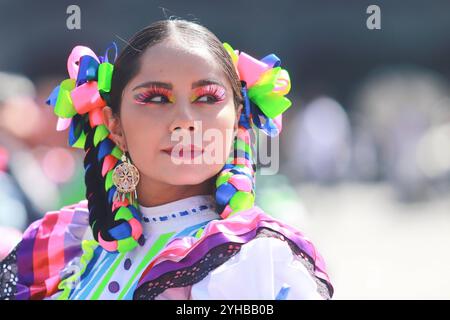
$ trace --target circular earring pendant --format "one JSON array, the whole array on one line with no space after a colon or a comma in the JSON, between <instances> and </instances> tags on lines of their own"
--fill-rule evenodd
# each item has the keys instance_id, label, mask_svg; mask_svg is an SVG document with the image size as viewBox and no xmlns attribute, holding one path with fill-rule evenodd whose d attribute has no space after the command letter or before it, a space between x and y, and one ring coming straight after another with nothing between
<instances>
[{"instance_id":1,"label":"circular earring pendant","mask_svg":"<svg viewBox=\"0 0 450 320\"><path fill-rule=\"evenodd\" d=\"M127 158L124 153L121 159L122 163L115 167L113 173L112 178L113 182L116 187L118 192L122 194L131 193L135 191L140 178L138 169L132 164L130 162Z\"/></svg>"}]
</instances>

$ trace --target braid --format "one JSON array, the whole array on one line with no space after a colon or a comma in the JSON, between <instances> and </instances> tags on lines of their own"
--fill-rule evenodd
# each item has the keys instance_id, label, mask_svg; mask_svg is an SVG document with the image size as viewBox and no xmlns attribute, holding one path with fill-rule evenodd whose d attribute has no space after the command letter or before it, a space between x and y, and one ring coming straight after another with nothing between
<instances>
[{"instance_id":1,"label":"braid","mask_svg":"<svg viewBox=\"0 0 450 320\"><path fill-rule=\"evenodd\" d=\"M72 51L68 62L70 79L64 80L52 93L47 102L55 107L54 112L60 117L59 121L65 123L70 122L69 137L69 145L85 150L84 166L85 172L86 197L88 201L89 221L95 239L106 250L113 252L126 252L135 248L142 234L141 217L138 211L136 202L132 205L128 195L123 201L115 200L116 188L113 183L112 177L115 166L121 163L122 150L111 140L109 132L103 121L102 110L108 101L111 84L111 78L114 66L108 62L107 55L98 59L89 48L77 46Z\"/></svg>"},{"instance_id":2,"label":"braid","mask_svg":"<svg viewBox=\"0 0 450 320\"><path fill-rule=\"evenodd\" d=\"M239 211L248 209L253 206L255 197L255 179L256 165L253 157L254 151L253 149L255 136L253 130L239 123L237 135L234 140L233 148L227 162L217 177L216 182L216 201L219 215L224 219Z\"/></svg>"},{"instance_id":3,"label":"braid","mask_svg":"<svg viewBox=\"0 0 450 320\"><path fill-rule=\"evenodd\" d=\"M134 249L138 245L137 241L142 233L142 228L140 224L141 219L136 206L130 204L129 198L125 198L124 202L114 201L113 200L116 189L112 182L112 176L115 166L121 163L120 159L122 152L108 136L109 134L104 125L100 125L87 132L85 148L86 153L84 161L85 173L86 197L88 201L89 215L89 221L95 238L106 250L124 252Z\"/></svg>"},{"instance_id":4,"label":"braid","mask_svg":"<svg viewBox=\"0 0 450 320\"><path fill-rule=\"evenodd\" d=\"M244 108L239 120L237 137L235 138L232 152L225 165L216 178L216 201L219 214L224 219L240 211L252 208L255 201L255 185L256 162L254 161L256 138L254 127L258 128L271 137L278 135L281 131L281 115L291 104L290 100L283 96L290 91L290 81L288 72L280 67L281 62L277 56L273 54L266 56L260 61L242 52L235 51L228 43L223 43L224 47L233 63L241 81L241 93Z\"/></svg>"}]
</instances>

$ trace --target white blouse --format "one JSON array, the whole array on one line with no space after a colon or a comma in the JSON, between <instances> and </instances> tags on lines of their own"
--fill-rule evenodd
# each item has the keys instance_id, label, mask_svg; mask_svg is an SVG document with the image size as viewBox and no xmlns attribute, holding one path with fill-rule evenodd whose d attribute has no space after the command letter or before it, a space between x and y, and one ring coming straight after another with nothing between
<instances>
[{"instance_id":1,"label":"white blouse","mask_svg":"<svg viewBox=\"0 0 450 320\"><path fill-rule=\"evenodd\" d=\"M213 299L262 300L287 299L298 300L323 299L319 293L316 283L304 265L293 254L287 242L271 237L255 238L242 246L240 251L226 262L212 271L202 280L192 286L191 295L193 299ZM281 297L284 291L285 296Z\"/></svg>"}]
</instances>

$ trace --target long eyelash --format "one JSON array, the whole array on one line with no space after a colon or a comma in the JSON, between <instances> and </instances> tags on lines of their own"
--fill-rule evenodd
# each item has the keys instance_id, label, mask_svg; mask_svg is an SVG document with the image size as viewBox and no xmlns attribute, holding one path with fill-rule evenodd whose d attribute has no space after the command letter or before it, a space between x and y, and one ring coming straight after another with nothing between
<instances>
[{"instance_id":1,"label":"long eyelash","mask_svg":"<svg viewBox=\"0 0 450 320\"><path fill-rule=\"evenodd\" d=\"M214 102L219 102L224 100L225 96L225 91L222 87L215 85L206 85L208 86L201 87L195 94L196 99L197 99L203 96L208 95L212 96L217 100Z\"/></svg>"},{"instance_id":2,"label":"long eyelash","mask_svg":"<svg viewBox=\"0 0 450 320\"><path fill-rule=\"evenodd\" d=\"M142 93L136 94L135 99L136 103L140 104L144 104L151 103L151 99L156 96L165 96L168 101L173 101L172 96L169 90L168 89L155 86L153 86L148 88L148 90Z\"/></svg>"}]
</instances>

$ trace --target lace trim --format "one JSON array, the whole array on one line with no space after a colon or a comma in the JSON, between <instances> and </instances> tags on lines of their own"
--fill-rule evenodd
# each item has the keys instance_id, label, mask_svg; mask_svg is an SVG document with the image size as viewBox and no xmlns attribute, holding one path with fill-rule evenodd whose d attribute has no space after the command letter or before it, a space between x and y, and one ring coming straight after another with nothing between
<instances>
[{"instance_id":1,"label":"lace trim","mask_svg":"<svg viewBox=\"0 0 450 320\"><path fill-rule=\"evenodd\" d=\"M16 260L16 247L4 260L0 262L0 300L11 300L15 299L16 292L18 279L18 268Z\"/></svg>"},{"instance_id":2,"label":"lace trim","mask_svg":"<svg viewBox=\"0 0 450 320\"><path fill-rule=\"evenodd\" d=\"M316 276L314 271L315 267L314 261L294 243L290 240L286 238L281 234L275 231L265 228L261 228L261 230L256 237L256 238L264 236L277 238L283 241L287 241L291 249L295 253L295 258L303 264L306 268L315 282L317 286L317 291L323 298L327 300L331 299L332 293L332 289L328 287L328 284L321 279Z\"/></svg>"},{"instance_id":3,"label":"lace trim","mask_svg":"<svg viewBox=\"0 0 450 320\"><path fill-rule=\"evenodd\" d=\"M172 288L184 287L198 282L207 276L209 272L222 264L238 252L241 248L241 244L231 243L227 243L218 246L210 250L202 259L192 266L166 273L153 281L145 283L135 290L133 297L136 300L152 300L167 289Z\"/></svg>"}]
</instances>

